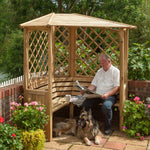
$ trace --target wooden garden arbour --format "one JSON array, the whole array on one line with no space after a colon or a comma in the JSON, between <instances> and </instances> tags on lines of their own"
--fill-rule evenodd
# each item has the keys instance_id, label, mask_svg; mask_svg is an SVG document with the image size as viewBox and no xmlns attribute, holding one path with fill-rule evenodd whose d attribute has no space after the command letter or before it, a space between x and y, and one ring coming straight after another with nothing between
<instances>
[{"instance_id":1,"label":"wooden garden arbour","mask_svg":"<svg viewBox=\"0 0 150 150\"><path fill-rule=\"evenodd\" d=\"M137 27L136 26L115 22L98 18L83 15L79 14L59 14L51 13L44 16L27 22L20 25L24 30L24 93L25 99L31 98L33 100L39 101L47 106L47 113L50 117L48 125L46 128L46 136L49 141L53 140L52 139L52 129L53 113L63 107L69 104L65 99L66 94L76 95L80 92L74 87L76 79L83 85L88 86L96 72L100 67L98 61L98 57L100 53L105 53L112 58L112 63L120 69L120 100L118 105L120 113L120 129L123 122L122 112L123 110L123 103L127 96L128 72L128 35L129 29L133 29ZM70 116L74 115L73 114L73 105L70 105Z\"/></svg>"}]
</instances>

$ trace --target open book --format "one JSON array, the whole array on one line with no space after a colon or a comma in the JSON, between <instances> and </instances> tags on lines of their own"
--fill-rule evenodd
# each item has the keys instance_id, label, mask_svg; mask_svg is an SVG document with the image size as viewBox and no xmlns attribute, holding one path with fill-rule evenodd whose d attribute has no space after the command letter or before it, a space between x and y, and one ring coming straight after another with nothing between
<instances>
[{"instance_id":1,"label":"open book","mask_svg":"<svg viewBox=\"0 0 150 150\"><path fill-rule=\"evenodd\" d=\"M100 98L101 96L102 95L98 94L94 91L90 90L86 87L81 86L79 82L78 81L77 79L76 81L76 87L80 90L84 92L84 93L83 97L88 98Z\"/></svg>"}]
</instances>

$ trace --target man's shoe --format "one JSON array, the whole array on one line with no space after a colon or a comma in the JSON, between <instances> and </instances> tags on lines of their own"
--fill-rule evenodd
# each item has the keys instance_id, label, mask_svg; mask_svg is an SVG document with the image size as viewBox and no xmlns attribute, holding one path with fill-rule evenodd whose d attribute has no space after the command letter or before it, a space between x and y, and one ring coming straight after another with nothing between
<instances>
[{"instance_id":1,"label":"man's shoe","mask_svg":"<svg viewBox=\"0 0 150 150\"><path fill-rule=\"evenodd\" d=\"M110 135L112 133L111 129L107 129L109 130L105 130L105 133L106 135Z\"/></svg>"}]
</instances>

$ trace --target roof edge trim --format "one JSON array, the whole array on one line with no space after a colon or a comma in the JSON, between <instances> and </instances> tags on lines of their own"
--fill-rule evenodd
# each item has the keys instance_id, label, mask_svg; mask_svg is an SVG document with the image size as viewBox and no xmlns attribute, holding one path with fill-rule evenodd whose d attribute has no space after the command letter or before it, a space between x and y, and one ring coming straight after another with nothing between
<instances>
[{"instance_id":1,"label":"roof edge trim","mask_svg":"<svg viewBox=\"0 0 150 150\"><path fill-rule=\"evenodd\" d=\"M39 20L48 16L50 16L54 13L50 13L50 14L45 15L32 20L28 21L24 23L20 24L20 27L22 27L26 24L31 22Z\"/></svg>"},{"instance_id":2,"label":"roof edge trim","mask_svg":"<svg viewBox=\"0 0 150 150\"><path fill-rule=\"evenodd\" d=\"M55 13L53 13L55 12L51 13L51 18L49 20L48 25L50 25L54 17Z\"/></svg>"},{"instance_id":3,"label":"roof edge trim","mask_svg":"<svg viewBox=\"0 0 150 150\"><path fill-rule=\"evenodd\" d=\"M122 25L124 25L129 26L125 28L129 28L136 29L137 27L137 26L124 23L110 20L106 19L103 19L98 17L97 19L103 20L109 22L116 23ZM91 18L95 19L97 17L91 16L89 16L81 14L75 13L71 13L79 16L84 16L82 17L86 16L87 18Z\"/></svg>"}]
</instances>

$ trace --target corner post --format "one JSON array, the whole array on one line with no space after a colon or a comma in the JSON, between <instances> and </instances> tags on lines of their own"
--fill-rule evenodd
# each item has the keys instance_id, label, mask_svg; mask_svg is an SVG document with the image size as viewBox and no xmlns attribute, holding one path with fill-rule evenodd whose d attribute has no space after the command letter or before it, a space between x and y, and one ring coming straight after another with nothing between
<instances>
[{"instance_id":1,"label":"corner post","mask_svg":"<svg viewBox=\"0 0 150 150\"><path fill-rule=\"evenodd\" d=\"M52 132L53 126L52 128L53 121L53 117L52 102L52 82L54 78L54 48L55 42L54 44L55 30L55 26L50 26L50 29L48 31L48 112L49 116L48 135L48 140L51 141L52 141Z\"/></svg>"},{"instance_id":2,"label":"corner post","mask_svg":"<svg viewBox=\"0 0 150 150\"><path fill-rule=\"evenodd\" d=\"M124 30L124 66L125 64L124 69L125 83L125 97L126 95L125 99L129 98L128 97L128 54L129 40L128 42L129 36L129 29L125 29L127 30Z\"/></svg>"},{"instance_id":3,"label":"corner post","mask_svg":"<svg viewBox=\"0 0 150 150\"><path fill-rule=\"evenodd\" d=\"M70 48L69 55L70 53L69 58L69 73L71 78L72 76L72 82L76 81L74 79L76 73L74 72L76 71L75 68L76 55L75 51L76 53L76 40L77 34L76 32L77 28L75 27L70 27ZM70 118L73 118L74 112L74 106L71 102L70 104L69 113ZM73 91L73 88L72 89Z\"/></svg>"},{"instance_id":4,"label":"corner post","mask_svg":"<svg viewBox=\"0 0 150 150\"><path fill-rule=\"evenodd\" d=\"M123 111L125 96L125 90L124 85L125 87L124 81L125 83L125 78L124 74L125 76L124 72L125 70L124 66L125 68L124 64L125 62L124 63L125 58L124 60L125 55L124 57L125 49L125 45L124 34L124 30L122 27L120 30L120 130L122 130L123 118Z\"/></svg>"},{"instance_id":5,"label":"corner post","mask_svg":"<svg viewBox=\"0 0 150 150\"><path fill-rule=\"evenodd\" d=\"M26 28L24 28L24 61L23 65L24 79L24 99L27 99L26 95L26 91L28 86L29 78L29 61L28 63L29 53L28 55L29 51L28 53L29 49L29 45L28 41L29 41L28 29Z\"/></svg>"}]
</instances>

